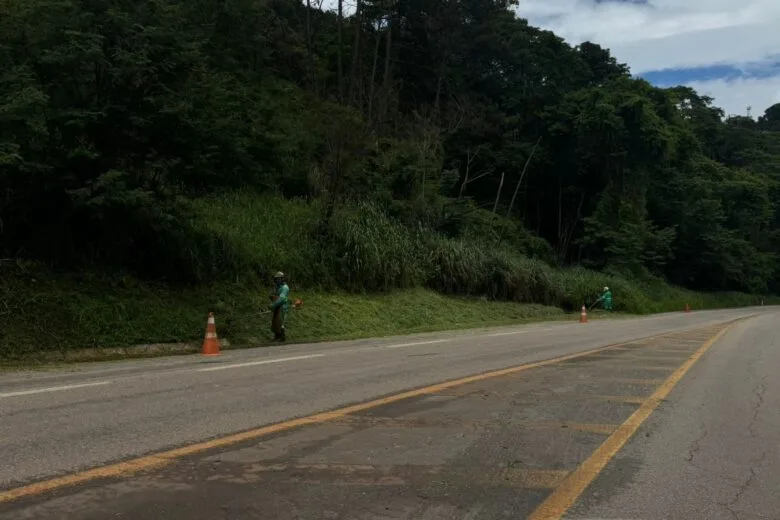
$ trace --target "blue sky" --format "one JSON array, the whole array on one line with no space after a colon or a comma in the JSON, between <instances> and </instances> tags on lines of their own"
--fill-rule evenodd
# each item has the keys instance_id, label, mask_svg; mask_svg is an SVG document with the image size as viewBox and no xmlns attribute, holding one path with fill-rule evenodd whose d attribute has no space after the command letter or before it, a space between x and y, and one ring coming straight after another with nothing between
<instances>
[{"instance_id":1,"label":"blue sky","mask_svg":"<svg viewBox=\"0 0 780 520\"><path fill-rule=\"evenodd\" d=\"M715 98L715 103L729 114L744 114L750 105L753 115L760 115L768 107L780 101L780 0L519 0L518 15L528 19L532 24L554 31L574 45L589 39L610 49L618 61L629 64L633 73L661 86L683 84L692 86L701 93Z\"/></svg>"}]
</instances>

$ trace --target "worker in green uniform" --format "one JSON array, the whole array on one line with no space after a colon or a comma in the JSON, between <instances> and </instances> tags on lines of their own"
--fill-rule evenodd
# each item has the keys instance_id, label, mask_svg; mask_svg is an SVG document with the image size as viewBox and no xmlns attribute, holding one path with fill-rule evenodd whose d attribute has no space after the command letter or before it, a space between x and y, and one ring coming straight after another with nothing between
<instances>
[{"instance_id":1,"label":"worker in green uniform","mask_svg":"<svg viewBox=\"0 0 780 520\"><path fill-rule=\"evenodd\" d=\"M603 307L605 311L612 311L613 307L613 298L611 290L605 286L602 294L597 301L603 302Z\"/></svg>"},{"instance_id":2,"label":"worker in green uniform","mask_svg":"<svg viewBox=\"0 0 780 520\"><path fill-rule=\"evenodd\" d=\"M273 302L269 305L272 312L272 330L274 334L274 340L282 342L286 341L285 324L285 319L290 307L289 302L289 287L286 282L284 273L278 271L274 276L274 283L275 289L272 298Z\"/></svg>"}]
</instances>

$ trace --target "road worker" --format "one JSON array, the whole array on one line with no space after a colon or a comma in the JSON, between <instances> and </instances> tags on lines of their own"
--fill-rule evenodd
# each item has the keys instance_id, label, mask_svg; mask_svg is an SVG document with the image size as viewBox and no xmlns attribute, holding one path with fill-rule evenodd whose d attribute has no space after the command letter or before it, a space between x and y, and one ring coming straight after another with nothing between
<instances>
[{"instance_id":1,"label":"road worker","mask_svg":"<svg viewBox=\"0 0 780 520\"><path fill-rule=\"evenodd\" d=\"M613 298L611 290L605 286L602 294L596 302L602 302L605 311L612 311L613 307Z\"/></svg>"},{"instance_id":2,"label":"road worker","mask_svg":"<svg viewBox=\"0 0 780 520\"><path fill-rule=\"evenodd\" d=\"M274 334L274 341L286 342L285 323L286 316L290 309L289 296L289 287L286 282L284 273L278 271L274 276L274 293L272 296L272 302L269 307L272 313L272 330Z\"/></svg>"}]
</instances>

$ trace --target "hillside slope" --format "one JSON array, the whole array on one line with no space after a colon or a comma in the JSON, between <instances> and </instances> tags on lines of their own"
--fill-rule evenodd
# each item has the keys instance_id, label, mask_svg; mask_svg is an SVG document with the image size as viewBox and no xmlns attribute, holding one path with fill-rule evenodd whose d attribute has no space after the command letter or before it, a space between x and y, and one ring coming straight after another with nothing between
<instances>
[{"instance_id":1,"label":"hillside slope","mask_svg":"<svg viewBox=\"0 0 780 520\"><path fill-rule=\"evenodd\" d=\"M180 340L197 337L208 309L222 314L226 334L241 342L261 337L264 325L255 313L265 305L271 272L287 271L296 291L316 303L302 313L295 337L312 339L427 326L463 326L484 307L460 307L485 300L497 317L576 310L608 284L614 291L619 311L636 313L754 303L778 290L780 267L780 104L756 118L725 116L712 100L686 87L660 89L636 77L595 42L570 43L517 17L512 2L489 0L455 2L359 0L355 13L346 17L297 0L105 0L7 0L0 5L0 312L3 355L35 349ZM386 302L392 326L358 316L347 319L341 303L329 308L327 293L358 302ZM393 309L433 301L459 319L416 311L412 326Z\"/></svg>"}]
</instances>

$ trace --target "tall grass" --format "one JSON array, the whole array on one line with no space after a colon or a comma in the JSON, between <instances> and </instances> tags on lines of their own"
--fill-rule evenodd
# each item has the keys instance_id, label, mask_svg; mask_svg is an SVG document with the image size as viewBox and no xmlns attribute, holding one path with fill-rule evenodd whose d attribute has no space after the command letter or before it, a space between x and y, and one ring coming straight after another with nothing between
<instances>
[{"instance_id":1,"label":"tall grass","mask_svg":"<svg viewBox=\"0 0 780 520\"><path fill-rule=\"evenodd\" d=\"M326 254L325 262L331 265L337 282L341 287L355 291L385 291L395 288L407 288L419 285L424 275L420 257L421 251L419 237L416 233L401 225L370 204L360 204L349 210L343 210L337 213L332 220L322 249Z\"/></svg>"},{"instance_id":2,"label":"tall grass","mask_svg":"<svg viewBox=\"0 0 780 520\"><path fill-rule=\"evenodd\" d=\"M450 239L423 228L412 229L391 218L376 206L366 203L343 207L333 215L324 234L318 226L321 209L319 203L242 193L234 193L197 201L196 212L215 242L222 245L222 259L211 250L203 256L222 263L223 274L238 279L250 272L266 275L275 270L284 270L297 286L315 289L373 292L401 288L426 287L447 295L484 296L490 299L549 305L571 310L593 303L605 285L614 293L616 310L634 313L646 313L681 310L686 303L697 308L748 305L758 303L758 297L741 294L701 294L669 286L659 280L637 281L581 268L554 268L542 261L528 258L509 245L497 246L492 242L476 237Z\"/></svg>"},{"instance_id":3,"label":"tall grass","mask_svg":"<svg viewBox=\"0 0 780 520\"><path fill-rule=\"evenodd\" d=\"M318 248L313 247L312 238L320 205L301 200L287 200L273 196L258 196L252 193L234 192L197 200L193 204L198 229L203 231L203 240L197 243L190 254L197 265L193 270L199 273L207 273L219 279L239 280L258 276L262 277L279 270L288 271L297 283L306 286L317 286L327 274L323 272L322 259Z\"/></svg>"}]
</instances>

